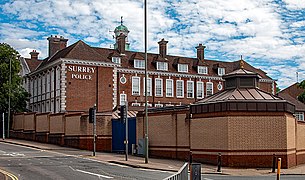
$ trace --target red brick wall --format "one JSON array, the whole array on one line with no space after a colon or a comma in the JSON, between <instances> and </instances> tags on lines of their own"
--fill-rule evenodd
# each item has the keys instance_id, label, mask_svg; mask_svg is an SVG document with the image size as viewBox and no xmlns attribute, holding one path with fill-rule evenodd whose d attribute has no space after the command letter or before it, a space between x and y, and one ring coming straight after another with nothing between
<instances>
[{"instance_id":1,"label":"red brick wall","mask_svg":"<svg viewBox=\"0 0 305 180\"><path fill-rule=\"evenodd\" d=\"M66 97L66 111L86 111L96 103L96 94L97 90L96 88L97 70L96 72L97 67L95 66L94 66L93 66L72 65L73 66L88 67L95 68L95 73L69 72L71 71L67 70ZM77 79L73 78L72 80L72 74L87 75L91 75L92 79L90 80ZM67 63L67 67L71 66L68 64Z\"/></svg>"}]
</instances>

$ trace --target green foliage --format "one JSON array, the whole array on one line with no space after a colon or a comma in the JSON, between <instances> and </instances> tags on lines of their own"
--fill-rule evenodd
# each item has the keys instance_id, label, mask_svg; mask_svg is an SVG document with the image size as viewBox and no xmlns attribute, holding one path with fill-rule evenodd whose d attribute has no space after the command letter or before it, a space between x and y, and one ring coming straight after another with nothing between
<instances>
[{"instance_id":1,"label":"green foliage","mask_svg":"<svg viewBox=\"0 0 305 180\"><path fill-rule=\"evenodd\" d=\"M281 90L279 87L276 87L276 93L279 93Z\"/></svg>"},{"instance_id":2,"label":"green foliage","mask_svg":"<svg viewBox=\"0 0 305 180\"><path fill-rule=\"evenodd\" d=\"M302 81L302 82L298 84L298 87L302 88L303 89L304 89L303 93L302 93L298 96L298 100L304 103L305 103L305 80Z\"/></svg>"},{"instance_id":3,"label":"green foliage","mask_svg":"<svg viewBox=\"0 0 305 180\"><path fill-rule=\"evenodd\" d=\"M14 112L21 112L26 110L26 101L28 100L29 96L29 95L22 86L22 78L17 74L20 72L21 68L20 63L18 59L18 52L15 50L9 45L5 43L0 43L0 112L6 112L8 111L9 103L9 92L10 90L11 104L11 111ZM10 60L11 62L11 84L10 81Z\"/></svg>"}]
</instances>

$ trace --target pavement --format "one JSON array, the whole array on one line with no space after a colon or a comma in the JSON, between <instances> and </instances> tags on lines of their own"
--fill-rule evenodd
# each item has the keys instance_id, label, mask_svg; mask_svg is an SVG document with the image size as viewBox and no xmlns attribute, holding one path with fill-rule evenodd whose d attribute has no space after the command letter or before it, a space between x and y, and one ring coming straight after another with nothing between
<instances>
[{"instance_id":1,"label":"pavement","mask_svg":"<svg viewBox=\"0 0 305 180\"><path fill-rule=\"evenodd\" d=\"M56 145L24 140L14 139L5 139L0 141L1 142L20 145L38 149L43 150L51 150L63 152L68 151L74 151L74 155L82 156L83 158L87 158L99 161L106 163L118 164L128 166L135 168L140 168L158 170L177 172L181 168L185 162L177 160L167 159L153 158L149 158L147 163L143 162L145 161L143 157L129 155L127 162L125 159L125 154L124 154L97 152L96 156L92 156L92 152L65 147L60 146ZM201 164L202 169L201 170L202 174L228 175L231 176L261 176L274 175L276 174L271 172L271 168L238 168L222 167L221 172L217 172L217 166L209 165L205 164ZM291 168L287 169L281 169L281 175L305 175L305 164Z\"/></svg>"}]
</instances>

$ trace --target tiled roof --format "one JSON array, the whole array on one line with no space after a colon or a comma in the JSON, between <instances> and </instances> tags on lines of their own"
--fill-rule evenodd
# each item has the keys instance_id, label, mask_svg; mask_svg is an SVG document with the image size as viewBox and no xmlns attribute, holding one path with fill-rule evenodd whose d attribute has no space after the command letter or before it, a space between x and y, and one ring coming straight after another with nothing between
<instances>
[{"instance_id":1,"label":"tiled roof","mask_svg":"<svg viewBox=\"0 0 305 180\"><path fill-rule=\"evenodd\" d=\"M290 102L295 105L296 109L296 111L301 111L305 112L305 104L301 102L295 98L288 94L284 93L279 93L278 96L285 99L286 100Z\"/></svg>"},{"instance_id":2,"label":"tiled roof","mask_svg":"<svg viewBox=\"0 0 305 180\"><path fill-rule=\"evenodd\" d=\"M26 58L25 60L31 72L35 70L43 61L42 60L30 59Z\"/></svg>"},{"instance_id":3,"label":"tiled roof","mask_svg":"<svg viewBox=\"0 0 305 180\"><path fill-rule=\"evenodd\" d=\"M279 94L288 94L292 97L296 99L303 91L304 93L304 89L303 89L299 87L298 88L298 83L295 83L290 86L286 88L279 92Z\"/></svg>"},{"instance_id":4,"label":"tiled roof","mask_svg":"<svg viewBox=\"0 0 305 180\"><path fill-rule=\"evenodd\" d=\"M126 50L124 54L120 54L116 49L110 49L94 47L91 47L82 41L79 41L59 51L49 58L42 63L41 63L40 67L44 66L50 62L60 58L67 58L85 60L98 61L107 62L111 62L111 56L121 56L121 67L126 68L134 68L130 60L137 59L144 59L145 55L143 52L139 52L127 51ZM189 63L189 70L188 74L197 74L197 70L196 65L204 65L208 66L208 76L218 76L217 68L215 70L215 65L218 67L225 67L226 74L239 68L239 61L229 62L225 62L214 60L210 60L206 59L199 62L197 58L193 58L167 55L163 58L166 58L168 62L168 72L177 72L177 68L175 67L175 63ZM154 71L157 69L154 65L155 59L159 54L148 53L148 71ZM263 78L272 79L267 76L265 72L255 68L245 62L243 67L247 70L256 72Z\"/></svg>"}]
</instances>

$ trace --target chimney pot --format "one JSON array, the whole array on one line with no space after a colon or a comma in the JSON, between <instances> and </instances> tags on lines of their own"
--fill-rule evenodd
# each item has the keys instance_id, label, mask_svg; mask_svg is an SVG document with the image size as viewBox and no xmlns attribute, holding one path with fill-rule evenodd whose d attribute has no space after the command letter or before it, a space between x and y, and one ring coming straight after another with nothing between
<instances>
[{"instance_id":1,"label":"chimney pot","mask_svg":"<svg viewBox=\"0 0 305 180\"><path fill-rule=\"evenodd\" d=\"M167 45L168 41L165 41L163 37L161 40L161 41L158 42L159 46L159 52L160 56L164 58L167 54Z\"/></svg>"},{"instance_id":2,"label":"chimney pot","mask_svg":"<svg viewBox=\"0 0 305 180\"><path fill-rule=\"evenodd\" d=\"M32 55L31 56L31 60L38 60L38 56L39 54L40 53L36 52L36 50L34 50L28 54Z\"/></svg>"},{"instance_id":3,"label":"chimney pot","mask_svg":"<svg viewBox=\"0 0 305 180\"><path fill-rule=\"evenodd\" d=\"M55 37L51 35L51 36L46 39L49 41L49 57L53 56L56 52L65 48L66 48L68 39L65 39L62 35L59 39L56 34Z\"/></svg>"},{"instance_id":4,"label":"chimney pot","mask_svg":"<svg viewBox=\"0 0 305 180\"><path fill-rule=\"evenodd\" d=\"M207 46L203 46L200 42L199 46L196 47L197 51L197 58L200 60L204 60L204 50L206 47Z\"/></svg>"}]
</instances>

